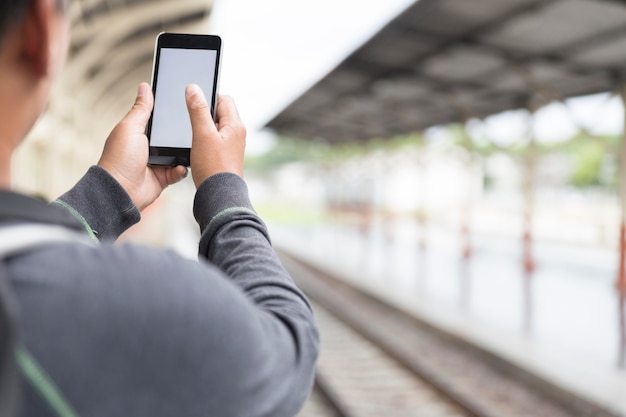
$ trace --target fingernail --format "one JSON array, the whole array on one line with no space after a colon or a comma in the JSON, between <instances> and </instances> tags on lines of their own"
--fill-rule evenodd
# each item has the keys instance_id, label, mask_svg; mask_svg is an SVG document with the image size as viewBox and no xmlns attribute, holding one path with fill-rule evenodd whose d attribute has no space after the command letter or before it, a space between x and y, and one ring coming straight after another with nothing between
<instances>
[{"instance_id":1,"label":"fingernail","mask_svg":"<svg viewBox=\"0 0 626 417\"><path fill-rule=\"evenodd\" d=\"M138 91L137 96L140 97L144 96L146 94L147 90L147 85L143 83L141 83L138 88Z\"/></svg>"},{"instance_id":2,"label":"fingernail","mask_svg":"<svg viewBox=\"0 0 626 417\"><path fill-rule=\"evenodd\" d=\"M199 86L195 84L191 84L187 86L186 90L186 94L189 98L190 97L196 94L201 93L201 90Z\"/></svg>"}]
</instances>

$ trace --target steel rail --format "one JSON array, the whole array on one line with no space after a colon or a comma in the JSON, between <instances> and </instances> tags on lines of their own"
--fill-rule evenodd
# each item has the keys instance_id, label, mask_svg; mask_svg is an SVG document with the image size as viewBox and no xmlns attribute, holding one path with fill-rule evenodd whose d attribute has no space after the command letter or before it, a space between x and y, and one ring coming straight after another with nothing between
<instances>
[{"instance_id":1,"label":"steel rail","mask_svg":"<svg viewBox=\"0 0 626 417\"><path fill-rule=\"evenodd\" d=\"M381 330L380 323L367 314L367 304L384 309L399 316L407 316L405 313L353 287L327 272L293 255L278 249L279 254L286 268L292 275L301 289L316 303L377 347L401 366L428 385L448 401L470 416L477 417L501 417L500 413L490 409L475 398L455 388L451 382L442 374L435 372L412 351L401 348L389 338L389 333ZM495 368L505 372L519 374L519 380L530 390L551 392L549 400L561 406L573 415L581 416L618 417L614 413L576 397L570 393L565 392L545 381L540 383L536 377L486 352L465 342L456 340L454 336L421 322L416 318L410 317L416 326L424 327L427 332L431 330L443 339L448 339L451 344L459 344L463 349L471 350L486 362L493 363ZM341 399L326 382L324 375L318 375L322 392L332 404L340 404L335 409L343 416L350 416L350 412Z\"/></svg>"}]
</instances>

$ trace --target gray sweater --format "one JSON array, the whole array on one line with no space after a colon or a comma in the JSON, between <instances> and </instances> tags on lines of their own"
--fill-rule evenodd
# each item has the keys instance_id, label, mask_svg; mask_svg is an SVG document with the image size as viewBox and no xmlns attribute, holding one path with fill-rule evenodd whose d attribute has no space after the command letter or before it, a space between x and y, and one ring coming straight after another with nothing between
<instances>
[{"instance_id":1,"label":"gray sweater","mask_svg":"<svg viewBox=\"0 0 626 417\"><path fill-rule=\"evenodd\" d=\"M282 266L272 248L265 225L252 209L244 181L233 174L218 174L206 180L197 191L193 211L201 230L199 261L187 260L171 252L129 244L111 244L122 232L138 221L141 216L124 190L104 170L93 166L75 187L52 205L15 193L0 191L0 223L28 222L52 223L89 231L101 243L95 247L73 242L50 245L11 259L8 264L12 287L21 308L18 323L21 341L43 367L81 417L266 416L294 416L305 401L312 383L319 344L318 332L310 306ZM21 417L43 417L52 415L48 406L32 388L25 387Z\"/></svg>"}]
</instances>

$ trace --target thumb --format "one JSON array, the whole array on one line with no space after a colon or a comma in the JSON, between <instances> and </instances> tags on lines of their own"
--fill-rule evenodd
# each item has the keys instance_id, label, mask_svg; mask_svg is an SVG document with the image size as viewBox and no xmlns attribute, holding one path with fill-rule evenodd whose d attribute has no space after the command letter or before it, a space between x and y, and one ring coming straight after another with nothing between
<instances>
[{"instance_id":1,"label":"thumb","mask_svg":"<svg viewBox=\"0 0 626 417\"><path fill-rule=\"evenodd\" d=\"M195 84L190 84L185 91L185 97L193 132L193 137L205 137L205 135L211 135L216 133L217 131L211 115L210 107L201 88Z\"/></svg>"},{"instance_id":2,"label":"thumb","mask_svg":"<svg viewBox=\"0 0 626 417\"><path fill-rule=\"evenodd\" d=\"M123 122L129 125L132 129L136 129L141 132L145 131L146 126L151 114L153 107L153 96L149 86L147 83L141 83L138 88L137 97L131 109L124 118Z\"/></svg>"}]
</instances>

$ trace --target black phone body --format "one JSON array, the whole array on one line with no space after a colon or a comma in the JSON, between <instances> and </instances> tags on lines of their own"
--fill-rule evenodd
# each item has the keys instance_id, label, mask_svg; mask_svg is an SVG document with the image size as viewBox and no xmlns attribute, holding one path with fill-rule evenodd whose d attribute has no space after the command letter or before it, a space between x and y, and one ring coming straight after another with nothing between
<instances>
[{"instance_id":1,"label":"black phone body","mask_svg":"<svg viewBox=\"0 0 626 417\"><path fill-rule=\"evenodd\" d=\"M146 133L149 139L149 164L172 166L180 165L189 166L192 137L191 125L185 99L185 87L193 83L201 87L211 108L211 115L215 118L218 90L222 42L219 36L212 35L160 33L156 40L152 80L152 89L154 96L154 108L146 129Z\"/></svg>"}]
</instances>

